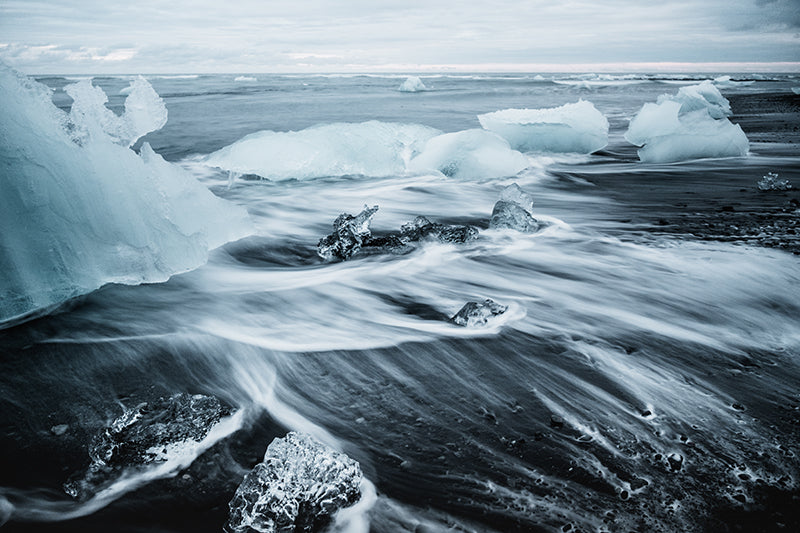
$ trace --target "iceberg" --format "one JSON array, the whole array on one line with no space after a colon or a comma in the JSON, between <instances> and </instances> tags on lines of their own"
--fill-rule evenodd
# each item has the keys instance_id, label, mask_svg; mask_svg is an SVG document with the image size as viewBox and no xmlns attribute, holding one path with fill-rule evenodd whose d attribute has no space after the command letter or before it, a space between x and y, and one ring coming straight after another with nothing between
<instances>
[{"instance_id":1,"label":"iceberg","mask_svg":"<svg viewBox=\"0 0 800 533\"><path fill-rule=\"evenodd\" d=\"M681 88L676 95L663 95L654 103L646 103L631 121L624 137L630 143L640 147L638 154L641 162L664 163L711 157L733 157L746 156L750 144L740 126L732 124L726 117L731 115L730 104L709 80L700 84Z\"/></svg>"},{"instance_id":2,"label":"iceberg","mask_svg":"<svg viewBox=\"0 0 800 533\"><path fill-rule=\"evenodd\" d=\"M419 77L415 76L410 76L396 89L401 92L418 92L428 90L424 84Z\"/></svg>"},{"instance_id":3,"label":"iceberg","mask_svg":"<svg viewBox=\"0 0 800 533\"><path fill-rule=\"evenodd\" d=\"M127 147L166 121L166 109L144 78L135 79L125 105L125 114L118 118L105 107L106 96L86 80L67 88L76 102L70 115L53 106L49 89L0 63L0 211L0 323L0 327L110 283L136 284L165 281L173 274L193 269L206 262L209 250L253 232L246 210L215 196L186 171L162 159L145 142L139 155Z\"/></svg>"},{"instance_id":4,"label":"iceberg","mask_svg":"<svg viewBox=\"0 0 800 533\"><path fill-rule=\"evenodd\" d=\"M363 476L359 463L346 455L336 451L305 434L290 432L283 438L275 438L267 448L263 462L258 464L246 475L229 504L229 519L224 529L229 533L279 533L283 532L308 533L321 530L329 524L338 510L354 505L362 497L361 485Z\"/></svg>"},{"instance_id":5,"label":"iceberg","mask_svg":"<svg viewBox=\"0 0 800 533\"><path fill-rule=\"evenodd\" d=\"M306 179L332 176L359 175L381 177L405 172L408 161L419 152L429 139L440 134L439 130L420 125L372 121L363 123L337 123L314 126L303 130L286 132L262 131L251 134L205 157L205 164L239 174L253 174L272 180Z\"/></svg>"},{"instance_id":6,"label":"iceberg","mask_svg":"<svg viewBox=\"0 0 800 533\"><path fill-rule=\"evenodd\" d=\"M482 127L499 135L508 141L512 148L523 151L592 153L605 147L608 143L609 124L607 119L591 102L580 100L578 102L564 105L560 107L540 109L507 109L477 116Z\"/></svg>"},{"instance_id":7,"label":"iceberg","mask_svg":"<svg viewBox=\"0 0 800 533\"><path fill-rule=\"evenodd\" d=\"M453 133L448 133L433 137L427 141L421 153L409 162L408 169L415 172L437 171L449 177L465 179L494 178L513 176L528 167L528 159L521 153L512 149L507 141L497 134L482 129L472 129Z\"/></svg>"}]
</instances>

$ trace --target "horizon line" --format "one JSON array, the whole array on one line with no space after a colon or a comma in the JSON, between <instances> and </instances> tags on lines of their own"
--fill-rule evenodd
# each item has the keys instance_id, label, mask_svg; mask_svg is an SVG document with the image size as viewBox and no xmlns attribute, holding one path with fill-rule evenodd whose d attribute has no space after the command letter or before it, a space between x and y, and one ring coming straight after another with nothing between
<instances>
[{"instance_id":1,"label":"horizon line","mask_svg":"<svg viewBox=\"0 0 800 533\"><path fill-rule=\"evenodd\" d=\"M184 75L243 74L385 74L418 73L422 74L475 73L588 73L592 72L641 74L648 73L673 74L692 73L800 73L800 61L762 62L666 62L615 62L593 63L486 63L464 64L395 64L373 65L354 64L340 65L331 69L330 65L318 67L310 64L282 65L272 69L252 70L216 70L206 69L169 71L165 70L143 71L124 70L114 71L102 69L94 73L87 71L56 71L47 68L29 75L130 75L134 73ZM32 73L34 69L25 69Z\"/></svg>"}]
</instances>

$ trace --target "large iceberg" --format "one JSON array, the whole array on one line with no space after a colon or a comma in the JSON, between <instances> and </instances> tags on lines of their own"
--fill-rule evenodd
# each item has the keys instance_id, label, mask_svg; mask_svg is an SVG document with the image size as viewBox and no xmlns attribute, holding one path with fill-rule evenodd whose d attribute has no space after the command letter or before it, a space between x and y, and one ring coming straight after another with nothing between
<instances>
[{"instance_id":1,"label":"large iceberg","mask_svg":"<svg viewBox=\"0 0 800 533\"><path fill-rule=\"evenodd\" d=\"M646 103L631 121L625 136L626 141L642 147L638 152L641 162L664 163L711 157L731 157L746 156L750 144L740 126L732 124L726 117L731 115L730 104L709 80L700 84L681 88L676 95L663 95L654 103Z\"/></svg>"},{"instance_id":2,"label":"large iceberg","mask_svg":"<svg viewBox=\"0 0 800 533\"><path fill-rule=\"evenodd\" d=\"M491 132L479 129L472 129L453 133L442 134L429 140L420 154L411 161L408 167L410 171L438 171L449 177L468 179L485 178L495 178L513 176L528 167L528 160L523 154L511 148L506 140Z\"/></svg>"},{"instance_id":3,"label":"large iceberg","mask_svg":"<svg viewBox=\"0 0 800 533\"><path fill-rule=\"evenodd\" d=\"M556 108L534 109L507 109L477 116L482 127L505 138L514 149L526 151L591 153L605 147L608 142L609 123L606 117L590 102L582 100Z\"/></svg>"},{"instance_id":4,"label":"large iceberg","mask_svg":"<svg viewBox=\"0 0 800 533\"><path fill-rule=\"evenodd\" d=\"M229 519L224 530L230 533L279 533L283 532L308 533L321 530L328 524L339 509L351 506L362 497L361 485L363 476L359 463L347 456L328 447L305 434L290 432L283 438L276 438L268 447L263 461L247 474L229 504Z\"/></svg>"},{"instance_id":5,"label":"large iceberg","mask_svg":"<svg viewBox=\"0 0 800 533\"><path fill-rule=\"evenodd\" d=\"M128 148L136 139L166 122L164 104L142 77L134 80L121 118L104 107L105 95L87 81L66 88L74 100L73 111L68 115L52 105L50 90L0 63L0 192L0 325L96 289L109 282L131 284L164 281L173 274L197 268L207 260L208 250L247 235L253 230L245 210L219 198L180 168L165 161L145 143L140 155Z\"/></svg>"},{"instance_id":6,"label":"large iceberg","mask_svg":"<svg viewBox=\"0 0 800 533\"><path fill-rule=\"evenodd\" d=\"M251 134L234 143L211 154L205 159L206 164L239 174L253 174L272 180L303 179L345 175L386 176L405 172L408 161L422 149L428 139L440 134L439 130L420 125L371 121L363 123L339 123L320 125L297 131L284 132L262 131Z\"/></svg>"}]
</instances>

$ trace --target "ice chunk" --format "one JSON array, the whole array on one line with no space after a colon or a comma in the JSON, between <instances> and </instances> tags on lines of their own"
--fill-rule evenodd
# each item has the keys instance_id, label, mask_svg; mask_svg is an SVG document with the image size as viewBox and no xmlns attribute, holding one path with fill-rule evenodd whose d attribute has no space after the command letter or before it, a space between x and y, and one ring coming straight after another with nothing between
<instances>
[{"instance_id":1,"label":"ice chunk","mask_svg":"<svg viewBox=\"0 0 800 533\"><path fill-rule=\"evenodd\" d=\"M681 88L676 96L664 95L655 103L646 103L630 122L625 138L628 142L642 147L638 152L641 162L664 163L711 157L734 157L747 155L749 143L741 127L730 123L725 117L730 114L730 107L728 102L709 81L698 85Z\"/></svg>"},{"instance_id":2,"label":"ice chunk","mask_svg":"<svg viewBox=\"0 0 800 533\"><path fill-rule=\"evenodd\" d=\"M506 140L491 132L478 129L471 129L458 132L444 134L431 138L426 144L421 154L410 161L409 170L418 172L436 170L449 177L468 179L483 178L493 178L513 176L528 167L528 160L523 154L512 149Z\"/></svg>"},{"instance_id":3,"label":"ice chunk","mask_svg":"<svg viewBox=\"0 0 800 533\"><path fill-rule=\"evenodd\" d=\"M338 123L315 126L304 130L289 132L261 131L247 136L240 140L209 155L205 160L208 165L241 174L253 174L272 180L304 179L348 175L386 176L404 173L409 160L420 151L428 140L442 132L422 125L371 121L363 123Z\"/></svg>"},{"instance_id":4,"label":"ice chunk","mask_svg":"<svg viewBox=\"0 0 800 533\"><path fill-rule=\"evenodd\" d=\"M65 491L73 497L83 500L95 493L105 485L132 468L140 468L149 464L166 462L172 454L181 454L181 449L200 443L220 420L231 413L227 407L221 405L216 397L181 393L168 398L160 398L154 401L141 403L134 408L127 409L104 430L94 438L88 451L92 462L84 475L64 485Z\"/></svg>"},{"instance_id":5,"label":"ice chunk","mask_svg":"<svg viewBox=\"0 0 800 533\"><path fill-rule=\"evenodd\" d=\"M276 438L268 447L263 461L247 474L229 504L229 519L224 529L230 533L277 533L281 532L308 533L323 529L339 509L351 506L361 498L361 484L363 477L359 463L304 434L291 432L283 438Z\"/></svg>"},{"instance_id":6,"label":"ice chunk","mask_svg":"<svg viewBox=\"0 0 800 533\"><path fill-rule=\"evenodd\" d=\"M131 284L164 281L174 274L201 266L207 259L208 250L253 232L245 210L218 198L181 168L166 162L145 144L140 155L112 141L101 125L90 122L90 99L96 103L105 100L94 88L84 85L83 111L72 114L84 124L79 145L69 135L78 131L68 116L52 105L50 90L0 64L0 196L0 326L113 282ZM144 121L131 118L132 129L141 132ZM131 117L138 116L136 97L130 107ZM95 115L102 121L105 115L98 111Z\"/></svg>"},{"instance_id":7,"label":"ice chunk","mask_svg":"<svg viewBox=\"0 0 800 533\"><path fill-rule=\"evenodd\" d=\"M424 216L417 216L412 223L405 224L401 227L400 238L405 243L418 241L428 238L432 238L444 243L452 243L459 244L467 242L477 237L477 230L471 226L455 225L446 225L432 222Z\"/></svg>"},{"instance_id":8,"label":"ice chunk","mask_svg":"<svg viewBox=\"0 0 800 533\"><path fill-rule=\"evenodd\" d=\"M726 75L718 77L713 80L714 85L718 87L732 87L752 85L755 81L754 80L736 81L732 80L730 76Z\"/></svg>"},{"instance_id":9,"label":"ice chunk","mask_svg":"<svg viewBox=\"0 0 800 533\"><path fill-rule=\"evenodd\" d=\"M499 135L507 140L513 149L526 151L591 153L605 147L608 142L609 123L606 118L591 102L581 100L576 103L568 104L556 108L534 109L507 109L477 116L482 127Z\"/></svg>"},{"instance_id":10,"label":"ice chunk","mask_svg":"<svg viewBox=\"0 0 800 533\"><path fill-rule=\"evenodd\" d=\"M77 129L73 136L81 140L88 135L98 136L102 132L106 134L115 142L124 146L131 146L140 138L148 133L162 128L167 123L167 110L165 104L145 78L139 76L131 82L125 102L125 113L120 117L105 107L108 98L101 88L93 86L90 80L83 80L75 84L68 85L64 89L73 100L70 117Z\"/></svg>"},{"instance_id":11,"label":"ice chunk","mask_svg":"<svg viewBox=\"0 0 800 533\"><path fill-rule=\"evenodd\" d=\"M450 321L457 325L465 327L472 327L485 325L492 317L500 315L506 312L509 307L497 303L490 299L487 299L480 303L476 302L467 302Z\"/></svg>"},{"instance_id":12,"label":"ice chunk","mask_svg":"<svg viewBox=\"0 0 800 533\"><path fill-rule=\"evenodd\" d=\"M378 209L377 205L370 208L366 206L362 212L355 216L345 213L338 216L333 224L334 232L323 238L319 241L317 248L318 255L326 261L337 260L347 260L360 250L365 240L369 238L371 234L369 227L372 218Z\"/></svg>"},{"instance_id":13,"label":"ice chunk","mask_svg":"<svg viewBox=\"0 0 800 533\"><path fill-rule=\"evenodd\" d=\"M788 180L779 178L777 173L769 172L760 179L757 183L757 186L760 191L784 191L792 189L792 186Z\"/></svg>"},{"instance_id":14,"label":"ice chunk","mask_svg":"<svg viewBox=\"0 0 800 533\"><path fill-rule=\"evenodd\" d=\"M494 206L489 225L491 229L513 229L522 232L533 232L539 230L539 224L532 215L533 199L526 193L515 183L502 190L499 201Z\"/></svg>"},{"instance_id":15,"label":"ice chunk","mask_svg":"<svg viewBox=\"0 0 800 533\"><path fill-rule=\"evenodd\" d=\"M426 87L419 77L415 76L410 76L399 86L398 91L403 92L417 92L424 91L427 89Z\"/></svg>"},{"instance_id":16,"label":"ice chunk","mask_svg":"<svg viewBox=\"0 0 800 533\"><path fill-rule=\"evenodd\" d=\"M680 114L698 110L705 109L712 118L719 119L727 117L732 114L729 102L711 81L707 80L697 85L686 86L679 89L677 95L662 95L658 98L657 103L661 103L669 101L680 103Z\"/></svg>"},{"instance_id":17,"label":"ice chunk","mask_svg":"<svg viewBox=\"0 0 800 533\"><path fill-rule=\"evenodd\" d=\"M257 78L249 76L238 76L234 78L234 81L239 82L254 82L258 81Z\"/></svg>"},{"instance_id":18,"label":"ice chunk","mask_svg":"<svg viewBox=\"0 0 800 533\"><path fill-rule=\"evenodd\" d=\"M791 89L794 94L799 95L800 95L800 87L792 87Z\"/></svg>"},{"instance_id":19,"label":"ice chunk","mask_svg":"<svg viewBox=\"0 0 800 533\"><path fill-rule=\"evenodd\" d=\"M433 222L423 216L416 217L414 221L403 225L399 233L390 233L379 236L373 236L369 228L371 220L379 206L366 207L357 217L343 212L333 223L334 232L321 239L317 246L317 254L326 261L339 260L346 260L363 250L369 253L403 253L413 249L412 243L430 239L445 243L461 244L475 239L478 233L476 229L470 226L458 225L449 225Z\"/></svg>"}]
</instances>

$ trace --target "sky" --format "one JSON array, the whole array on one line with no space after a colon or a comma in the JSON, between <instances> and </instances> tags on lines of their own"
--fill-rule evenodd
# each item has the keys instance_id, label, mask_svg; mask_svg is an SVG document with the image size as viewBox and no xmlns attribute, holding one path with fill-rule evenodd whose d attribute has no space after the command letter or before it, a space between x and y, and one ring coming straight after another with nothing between
<instances>
[{"instance_id":1,"label":"sky","mask_svg":"<svg viewBox=\"0 0 800 533\"><path fill-rule=\"evenodd\" d=\"M336 72L517 71L699 71L722 72L767 71L800 71L800 0L598 0L593 2L577 0L420 0L141 0L126 2L115 0L0 0L0 60L28 74Z\"/></svg>"}]
</instances>

